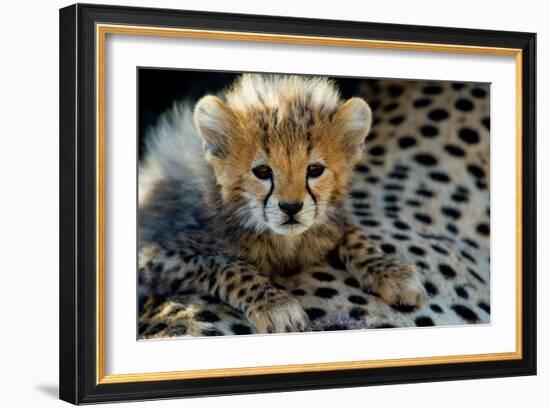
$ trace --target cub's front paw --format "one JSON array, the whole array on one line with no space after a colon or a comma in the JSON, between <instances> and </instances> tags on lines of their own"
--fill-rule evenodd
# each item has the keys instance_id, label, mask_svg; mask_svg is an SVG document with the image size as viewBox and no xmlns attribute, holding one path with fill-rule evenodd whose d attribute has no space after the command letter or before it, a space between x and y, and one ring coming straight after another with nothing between
<instances>
[{"instance_id":1,"label":"cub's front paw","mask_svg":"<svg viewBox=\"0 0 550 409\"><path fill-rule=\"evenodd\" d=\"M406 264L399 261L393 261L374 277L370 279L370 288L377 293L386 301L391 304L398 304L418 307L422 305L427 296L419 275L414 265Z\"/></svg>"},{"instance_id":2,"label":"cub's front paw","mask_svg":"<svg viewBox=\"0 0 550 409\"><path fill-rule=\"evenodd\" d=\"M273 333L296 332L302 332L308 330L310 326L309 318L297 300L289 296L282 291L276 296L268 298L252 306L248 315L249 319L254 325L259 333Z\"/></svg>"}]
</instances>

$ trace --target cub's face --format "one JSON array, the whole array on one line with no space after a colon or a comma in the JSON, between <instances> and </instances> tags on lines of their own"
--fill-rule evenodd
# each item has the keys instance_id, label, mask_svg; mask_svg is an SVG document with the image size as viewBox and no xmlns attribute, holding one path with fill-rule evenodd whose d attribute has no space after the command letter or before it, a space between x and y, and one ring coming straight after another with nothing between
<instances>
[{"instance_id":1,"label":"cub's face","mask_svg":"<svg viewBox=\"0 0 550 409\"><path fill-rule=\"evenodd\" d=\"M195 110L196 126L204 140L207 159L213 169L227 213L245 227L261 231L268 229L279 235L299 235L315 225L323 224L331 213L340 209L340 205L346 194L349 178L362 150L363 142L371 124L371 111L363 100L356 98L351 99L326 112L311 106L304 100L294 100L271 107L260 107L243 111L236 110L216 97L207 95L198 103Z\"/></svg>"}]
</instances>

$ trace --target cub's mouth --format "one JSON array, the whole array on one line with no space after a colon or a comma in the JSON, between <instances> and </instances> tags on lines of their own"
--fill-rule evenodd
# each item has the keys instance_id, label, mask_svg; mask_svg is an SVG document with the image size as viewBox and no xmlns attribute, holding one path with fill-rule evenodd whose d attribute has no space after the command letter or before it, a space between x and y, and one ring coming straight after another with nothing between
<instances>
[{"instance_id":1,"label":"cub's mouth","mask_svg":"<svg viewBox=\"0 0 550 409\"><path fill-rule=\"evenodd\" d=\"M290 226L298 224L302 224L301 223L297 221L294 217L290 217L281 225L286 226Z\"/></svg>"}]
</instances>

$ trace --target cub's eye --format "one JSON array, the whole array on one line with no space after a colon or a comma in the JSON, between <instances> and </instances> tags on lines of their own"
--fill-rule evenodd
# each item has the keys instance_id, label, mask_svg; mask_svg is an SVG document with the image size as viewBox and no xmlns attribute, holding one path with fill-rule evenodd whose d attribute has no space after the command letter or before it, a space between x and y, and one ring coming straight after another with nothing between
<instances>
[{"instance_id":1,"label":"cub's eye","mask_svg":"<svg viewBox=\"0 0 550 409\"><path fill-rule=\"evenodd\" d=\"M322 165L317 163L313 164L310 164L307 169L307 176L312 178L316 178L322 175L325 169L326 168Z\"/></svg>"},{"instance_id":2,"label":"cub's eye","mask_svg":"<svg viewBox=\"0 0 550 409\"><path fill-rule=\"evenodd\" d=\"M270 167L266 165L260 165L253 168L252 171L257 178L264 180L269 179L272 175L272 171Z\"/></svg>"}]
</instances>

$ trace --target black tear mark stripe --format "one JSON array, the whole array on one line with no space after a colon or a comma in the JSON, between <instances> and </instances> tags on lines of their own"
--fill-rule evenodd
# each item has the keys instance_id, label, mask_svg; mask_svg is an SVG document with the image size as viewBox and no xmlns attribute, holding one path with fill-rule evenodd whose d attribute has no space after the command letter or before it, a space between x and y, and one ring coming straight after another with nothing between
<instances>
[{"instance_id":1,"label":"black tear mark stripe","mask_svg":"<svg viewBox=\"0 0 550 409\"><path fill-rule=\"evenodd\" d=\"M274 185L273 176L270 176L270 180L269 178L271 184L270 189L268 193L264 199L263 206L264 219L268 220L267 218L266 209L267 203L269 199L272 194L274 189Z\"/></svg>"},{"instance_id":2,"label":"black tear mark stripe","mask_svg":"<svg viewBox=\"0 0 550 409\"><path fill-rule=\"evenodd\" d=\"M317 205L317 199L315 195L312 191L309 185L308 180L306 175L306 181L305 186L306 184L306 189L308 193L311 197L315 205L315 212L314 217L317 217L317 210L318 212Z\"/></svg>"}]
</instances>

